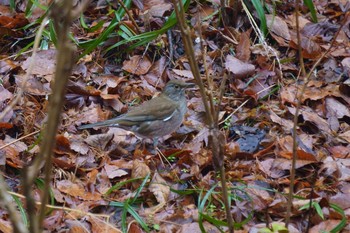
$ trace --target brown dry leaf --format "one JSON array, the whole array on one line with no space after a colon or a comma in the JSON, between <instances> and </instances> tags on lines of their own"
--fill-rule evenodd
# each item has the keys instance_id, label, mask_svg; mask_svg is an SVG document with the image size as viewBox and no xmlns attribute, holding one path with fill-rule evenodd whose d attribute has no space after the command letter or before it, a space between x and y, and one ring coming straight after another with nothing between
<instances>
[{"instance_id":1,"label":"brown dry leaf","mask_svg":"<svg viewBox=\"0 0 350 233\"><path fill-rule=\"evenodd\" d=\"M321 88L317 87L310 87L306 88L305 92L302 97L302 102L303 102L308 99L313 100L318 100L323 99L327 96L330 96L341 97L340 91L339 90L339 86L334 84L329 84L326 86ZM280 93L281 98L283 105L286 101L295 105L296 103L296 94L297 88L295 84L292 85L283 87ZM298 86L298 93L300 93L300 89Z\"/></svg>"},{"instance_id":2,"label":"brown dry leaf","mask_svg":"<svg viewBox=\"0 0 350 233\"><path fill-rule=\"evenodd\" d=\"M286 21L291 27L296 28L296 19L295 14L292 14L287 16L288 20ZM310 21L302 16L300 14L298 17L299 23L299 27L302 28L307 24L311 22Z\"/></svg>"},{"instance_id":3,"label":"brown dry leaf","mask_svg":"<svg viewBox=\"0 0 350 233\"><path fill-rule=\"evenodd\" d=\"M0 101L1 105L4 104L3 102L9 99L12 99L13 95L13 94L6 89L1 85L0 88Z\"/></svg>"},{"instance_id":4,"label":"brown dry leaf","mask_svg":"<svg viewBox=\"0 0 350 233\"><path fill-rule=\"evenodd\" d=\"M147 73L151 67L152 64L148 58L138 55L136 55L132 57L130 58L132 59L124 61L122 69L130 73L138 75L143 75Z\"/></svg>"},{"instance_id":5,"label":"brown dry leaf","mask_svg":"<svg viewBox=\"0 0 350 233\"><path fill-rule=\"evenodd\" d=\"M243 62L236 58L231 55L227 55L226 57L225 68L233 74L235 78L242 78L250 75L254 73L255 69L255 66L251 64Z\"/></svg>"},{"instance_id":6,"label":"brown dry leaf","mask_svg":"<svg viewBox=\"0 0 350 233\"><path fill-rule=\"evenodd\" d=\"M198 223L194 222L192 223L187 223L183 224L181 228L176 232L178 233L200 233L202 232L200 228ZM214 226L207 222L203 222L204 230L205 228L206 232L214 233L218 233L220 232L217 227Z\"/></svg>"},{"instance_id":7,"label":"brown dry leaf","mask_svg":"<svg viewBox=\"0 0 350 233\"><path fill-rule=\"evenodd\" d=\"M291 37L288 27L286 23L283 19L276 15L274 15L266 14L266 22L267 26L271 32L278 36L283 38L284 40L288 41L292 38Z\"/></svg>"},{"instance_id":8,"label":"brown dry leaf","mask_svg":"<svg viewBox=\"0 0 350 233\"><path fill-rule=\"evenodd\" d=\"M242 32L240 38L238 46L237 44L237 48L236 57L240 60L246 62L247 62L250 60L251 50L250 52L251 43L250 38L249 38L251 30L248 31L244 32Z\"/></svg>"},{"instance_id":9,"label":"brown dry leaf","mask_svg":"<svg viewBox=\"0 0 350 233\"><path fill-rule=\"evenodd\" d=\"M108 223L105 219L101 219L97 217L92 216L88 216L86 219L91 225L91 233L112 233L121 233L122 231L118 229L110 223Z\"/></svg>"},{"instance_id":10,"label":"brown dry leaf","mask_svg":"<svg viewBox=\"0 0 350 233\"><path fill-rule=\"evenodd\" d=\"M194 78L192 72L193 71L187 70L182 70L176 69L172 69L172 70L176 75L187 78L188 79L192 79Z\"/></svg>"},{"instance_id":11,"label":"brown dry leaf","mask_svg":"<svg viewBox=\"0 0 350 233\"><path fill-rule=\"evenodd\" d=\"M345 116L350 116L350 111L348 107L347 107L339 101L334 98L328 97L330 98L326 98L326 104L325 102L327 113L326 111L327 120L329 124L331 129L335 132L336 132L339 130L340 124L338 119L341 118L343 118Z\"/></svg>"},{"instance_id":12,"label":"brown dry leaf","mask_svg":"<svg viewBox=\"0 0 350 233\"><path fill-rule=\"evenodd\" d=\"M112 133L104 133L106 134L101 134L91 135L87 137L84 141L89 145L93 147L98 148L102 150L104 150L108 144L109 143L110 143L114 136Z\"/></svg>"},{"instance_id":13,"label":"brown dry leaf","mask_svg":"<svg viewBox=\"0 0 350 233\"><path fill-rule=\"evenodd\" d=\"M89 150L89 148L86 144L82 143L82 141L72 139L74 140L72 141L71 142L70 148L74 151L80 153L82 155L87 155Z\"/></svg>"},{"instance_id":14,"label":"brown dry leaf","mask_svg":"<svg viewBox=\"0 0 350 233\"><path fill-rule=\"evenodd\" d=\"M131 178L144 178L149 174L151 173L150 169L144 162L137 159L136 158L133 162L133 165L131 174ZM144 180L137 180L132 183L132 186L135 188L139 187L143 181Z\"/></svg>"},{"instance_id":15,"label":"brown dry leaf","mask_svg":"<svg viewBox=\"0 0 350 233\"><path fill-rule=\"evenodd\" d=\"M106 164L104 167L104 168L109 179L114 179L112 178L120 177L124 176L128 174L129 173L124 170L119 168L118 166Z\"/></svg>"},{"instance_id":16,"label":"brown dry leaf","mask_svg":"<svg viewBox=\"0 0 350 233\"><path fill-rule=\"evenodd\" d=\"M62 210L53 210L44 220L43 225L44 229L49 231L52 232L60 225L65 215L64 211Z\"/></svg>"},{"instance_id":17,"label":"brown dry leaf","mask_svg":"<svg viewBox=\"0 0 350 233\"><path fill-rule=\"evenodd\" d=\"M70 143L68 139L63 135L57 135L56 138L56 146L55 150L54 150L56 154L64 154L69 153L71 152Z\"/></svg>"},{"instance_id":18,"label":"brown dry leaf","mask_svg":"<svg viewBox=\"0 0 350 233\"><path fill-rule=\"evenodd\" d=\"M155 4L151 6L148 10L149 14L153 16L154 17L163 17L165 13L166 12L171 10L172 8L172 4L168 3L161 3L159 4L155 3ZM163 2L165 1L154 0L148 1L150 2Z\"/></svg>"},{"instance_id":19,"label":"brown dry leaf","mask_svg":"<svg viewBox=\"0 0 350 233\"><path fill-rule=\"evenodd\" d=\"M14 29L23 27L29 23L29 22L25 16L24 13L17 13L15 14L10 14L14 16L10 17L5 15L1 15L0 18L0 25L1 27L5 27L10 29Z\"/></svg>"},{"instance_id":20,"label":"brown dry leaf","mask_svg":"<svg viewBox=\"0 0 350 233\"><path fill-rule=\"evenodd\" d=\"M90 183L92 184L96 184L96 190L100 193L105 194L112 186L111 182L108 177L104 169L101 169L97 174L96 178L96 182Z\"/></svg>"},{"instance_id":21,"label":"brown dry leaf","mask_svg":"<svg viewBox=\"0 0 350 233\"><path fill-rule=\"evenodd\" d=\"M347 147L343 146L334 146L327 149L331 152L331 153L333 157L338 158L350 158L350 146L348 145Z\"/></svg>"},{"instance_id":22,"label":"brown dry leaf","mask_svg":"<svg viewBox=\"0 0 350 233\"><path fill-rule=\"evenodd\" d=\"M316 59L321 56L322 52L322 49L320 45L314 41L313 40L312 38L308 38L303 36L301 38L301 44L303 57L309 59ZM289 44L291 45L289 46L296 50L298 49L298 45L296 37L296 35L294 35L293 34L292 39Z\"/></svg>"},{"instance_id":23,"label":"brown dry leaf","mask_svg":"<svg viewBox=\"0 0 350 233\"><path fill-rule=\"evenodd\" d=\"M344 210L350 208L350 197L349 199L350 192L349 192L350 190L346 190L345 192L338 192L333 196L330 198L330 202L339 206Z\"/></svg>"},{"instance_id":24,"label":"brown dry leaf","mask_svg":"<svg viewBox=\"0 0 350 233\"><path fill-rule=\"evenodd\" d=\"M339 26L331 23L328 21L324 21L322 22L314 23L310 23L304 26L304 27L301 31L302 35L303 35L310 38L311 37L319 36L320 37L324 40L322 41L330 41L332 38L335 32L338 30Z\"/></svg>"},{"instance_id":25,"label":"brown dry leaf","mask_svg":"<svg viewBox=\"0 0 350 233\"><path fill-rule=\"evenodd\" d=\"M334 98L328 97L330 98L326 98L326 108L328 112L332 112L332 114L338 118L342 118L345 116L350 116L350 112L349 107L346 106L336 99Z\"/></svg>"},{"instance_id":26,"label":"brown dry leaf","mask_svg":"<svg viewBox=\"0 0 350 233\"><path fill-rule=\"evenodd\" d=\"M4 122L0 122L0 129L9 129L13 128L13 124Z\"/></svg>"},{"instance_id":27,"label":"brown dry leaf","mask_svg":"<svg viewBox=\"0 0 350 233\"><path fill-rule=\"evenodd\" d=\"M311 154L299 149L296 150L296 155L298 160L305 160L310 161L317 162L317 161L316 157L312 154ZM293 153L288 151L281 151L279 155L284 158L291 159L292 159L293 155Z\"/></svg>"},{"instance_id":28,"label":"brown dry leaf","mask_svg":"<svg viewBox=\"0 0 350 233\"><path fill-rule=\"evenodd\" d=\"M100 75L95 78L94 77L94 82L98 83L101 86L107 85L105 86L112 88L116 88L120 83L125 82L127 77L125 76L116 76L111 74L108 74L104 75Z\"/></svg>"},{"instance_id":29,"label":"brown dry leaf","mask_svg":"<svg viewBox=\"0 0 350 233\"><path fill-rule=\"evenodd\" d=\"M27 81L26 86L25 92L30 94L33 95L43 96L47 95L51 93L50 84L47 82L43 83L41 79L41 78L30 75ZM25 75L23 74L17 74L19 75L15 75L16 81L16 83L19 85L17 86L22 86L23 81L25 77Z\"/></svg>"},{"instance_id":30,"label":"brown dry leaf","mask_svg":"<svg viewBox=\"0 0 350 233\"><path fill-rule=\"evenodd\" d=\"M115 111L120 112L127 106L120 100L119 95L101 94L101 98L105 100L104 102L106 106L109 106L115 110Z\"/></svg>"},{"instance_id":31,"label":"brown dry leaf","mask_svg":"<svg viewBox=\"0 0 350 233\"><path fill-rule=\"evenodd\" d=\"M286 173L287 172L283 169L279 169L277 166L278 164L273 163L276 161L273 159L267 159L263 161L258 163L259 169L264 173L270 177L273 178L279 178L285 175ZM286 170L288 170L287 168Z\"/></svg>"},{"instance_id":32,"label":"brown dry leaf","mask_svg":"<svg viewBox=\"0 0 350 233\"><path fill-rule=\"evenodd\" d=\"M146 75L144 75L144 79L150 84L154 86L164 87L165 85L164 80L163 82L162 76L165 70L166 70L167 60L165 56L162 56L160 59L153 63L152 67L150 69Z\"/></svg>"},{"instance_id":33,"label":"brown dry leaf","mask_svg":"<svg viewBox=\"0 0 350 233\"><path fill-rule=\"evenodd\" d=\"M264 185L262 184L267 184L260 181L255 181L255 182L248 185L246 190L249 197L254 205L254 210L261 210L259 211L266 209L268 206L273 200L273 198L266 189L268 185Z\"/></svg>"},{"instance_id":34,"label":"brown dry leaf","mask_svg":"<svg viewBox=\"0 0 350 233\"><path fill-rule=\"evenodd\" d=\"M0 231L4 233L12 233L13 231L12 225L10 221L6 221L1 218L0 219Z\"/></svg>"},{"instance_id":35,"label":"brown dry leaf","mask_svg":"<svg viewBox=\"0 0 350 233\"><path fill-rule=\"evenodd\" d=\"M74 123L71 124L81 125L83 123L94 123L100 121L102 121L108 119L110 112L102 110L100 105L99 104L91 103L89 107L85 107L78 113L76 117L74 117Z\"/></svg>"},{"instance_id":36,"label":"brown dry leaf","mask_svg":"<svg viewBox=\"0 0 350 233\"><path fill-rule=\"evenodd\" d=\"M346 70L350 70L350 57L348 57L344 58L341 62L342 65Z\"/></svg>"},{"instance_id":37,"label":"brown dry leaf","mask_svg":"<svg viewBox=\"0 0 350 233\"><path fill-rule=\"evenodd\" d=\"M340 138L348 142L349 144L350 142L350 130L347 131L343 133L339 134L339 138Z\"/></svg>"},{"instance_id":38,"label":"brown dry leaf","mask_svg":"<svg viewBox=\"0 0 350 233\"><path fill-rule=\"evenodd\" d=\"M75 226L71 226L69 230L69 233L88 233L89 231L90 230L84 227L82 226L84 225L73 225Z\"/></svg>"},{"instance_id":39,"label":"brown dry leaf","mask_svg":"<svg viewBox=\"0 0 350 233\"><path fill-rule=\"evenodd\" d=\"M49 82L52 80L53 74L55 70L56 64L56 55L57 51L53 49L49 49L51 50L42 50L38 51L35 57L33 68L31 74L33 75L37 75L44 78ZM32 57L30 57L25 61L23 63L22 67L25 71L26 70L28 69L32 61Z\"/></svg>"},{"instance_id":40,"label":"brown dry leaf","mask_svg":"<svg viewBox=\"0 0 350 233\"><path fill-rule=\"evenodd\" d=\"M327 121L321 117L315 112L310 108L306 106L302 106L300 109L299 114L302 115L304 120L312 123L318 127L320 131L322 131L330 134L331 132L331 130ZM296 110L294 107L288 107L290 113L294 115Z\"/></svg>"},{"instance_id":41,"label":"brown dry leaf","mask_svg":"<svg viewBox=\"0 0 350 233\"><path fill-rule=\"evenodd\" d=\"M272 122L274 122L280 125L286 132L291 132L289 131L293 128L294 124L293 121L285 119L284 119L280 117L274 112L272 110L268 112L270 112L270 120L271 118Z\"/></svg>"},{"instance_id":42,"label":"brown dry leaf","mask_svg":"<svg viewBox=\"0 0 350 233\"><path fill-rule=\"evenodd\" d=\"M77 197L83 200L89 200L96 201L101 199L101 194L97 193L93 193L86 191L83 184L81 183L73 183L72 181L66 180L62 180L56 182L57 189L63 193L67 194L74 197Z\"/></svg>"},{"instance_id":43,"label":"brown dry leaf","mask_svg":"<svg viewBox=\"0 0 350 233\"><path fill-rule=\"evenodd\" d=\"M112 128L109 128L107 133L109 134L113 134L114 135L113 139L113 143L114 142L118 144L121 142L124 142L131 145L136 144L138 140L136 136L131 132L123 129L111 127Z\"/></svg>"},{"instance_id":44,"label":"brown dry leaf","mask_svg":"<svg viewBox=\"0 0 350 233\"><path fill-rule=\"evenodd\" d=\"M18 152L22 152L27 150L28 148L28 147L25 143L21 141L16 141L18 142L13 143L12 142L16 140L16 139L13 138L8 135L6 135L4 141L6 143L12 143L11 145L14 149L15 148Z\"/></svg>"},{"instance_id":45,"label":"brown dry leaf","mask_svg":"<svg viewBox=\"0 0 350 233\"><path fill-rule=\"evenodd\" d=\"M168 199L170 192L170 185L160 176L158 172L155 172L155 173L150 184L149 189L155 196L159 204L165 204L168 200Z\"/></svg>"},{"instance_id":46,"label":"brown dry leaf","mask_svg":"<svg viewBox=\"0 0 350 233\"><path fill-rule=\"evenodd\" d=\"M0 164L5 165L5 161L10 166L16 168L22 168L24 164L24 162L19 157L19 151L17 151L17 149L11 145L12 146L8 146L0 150ZM0 140L0 146L3 146L7 144L2 140Z\"/></svg>"},{"instance_id":47,"label":"brown dry leaf","mask_svg":"<svg viewBox=\"0 0 350 233\"><path fill-rule=\"evenodd\" d=\"M248 87L243 87L245 88L243 93L255 99L260 99L268 95L272 86L274 83L271 78L276 76L275 72L264 70L262 70L255 76L254 80L250 83Z\"/></svg>"},{"instance_id":48,"label":"brown dry leaf","mask_svg":"<svg viewBox=\"0 0 350 233\"><path fill-rule=\"evenodd\" d=\"M310 233L328 232L329 232L339 224L341 220L326 220L324 221L323 221L317 225L311 228L309 232Z\"/></svg>"},{"instance_id":49,"label":"brown dry leaf","mask_svg":"<svg viewBox=\"0 0 350 233\"><path fill-rule=\"evenodd\" d=\"M149 174L151 173L150 169L144 162L137 159L136 158L133 162L132 172L131 177L134 178L144 178Z\"/></svg>"},{"instance_id":50,"label":"brown dry leaf","mask_svg":"<svg viewBox=\"0 0 350 233\"><path fill-rule=\"evenodd\" d=\"M143 229L135 222L131 223L129 226L128 233L144 233Z\"/></svg>"}]
</instances>

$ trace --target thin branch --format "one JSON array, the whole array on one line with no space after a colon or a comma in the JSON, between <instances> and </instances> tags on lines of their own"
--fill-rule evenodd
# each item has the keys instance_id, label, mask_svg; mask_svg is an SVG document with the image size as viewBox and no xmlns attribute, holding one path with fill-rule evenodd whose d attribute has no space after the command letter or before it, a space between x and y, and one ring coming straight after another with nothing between
<instances>
[{"instance_id":1,"label":"thin branch","mask_svg":"<svg viewBox=\"0 0 350 233\"><path fill-rule=\"evenodd\" d=\"M36 131L31 133L23 136L6 144L0 147L0 150L6 148L6 147L16 143L17 142L22 140L26 138L36 134L40 132L42 130L38 130Z\"/></svg>"},{"instance_id":2,"label":"thin branch","mask_svg":"<svg viewBox=\"0 0 350 233\"><path fill-rule=\"evenodd\" d=\"M195 58L193 44L190 35L190 30L187 24L186 24L184 7L179 0L173 0L175 11L179 24L186 53L191 69L192 73L199 88L206 115L208 128L209 128L209 143L211 147L213 159L213 163L216 171L220 173L221 182L222 186L222 192L225 206L226 216L230 233L233 233L234 231L233 217L232 217L228 191L225 175L224 158L224 147L226 140L224 134L218 129L218 125L215 119L216 114L215 111L215 106L212 98L209 97L213 95L212 94L208 97L202 80L200 75L199 68L197 62ZM208 75L207 77L208 81L209 79ZM204 58L205 61L205 55Z\"/></svg>"},{"instance_id":3,"label":"thin branch","mask_svg":"<svg viewBox=\"0 0 350 233\"><path fill-rule=\"evenodd\" d=\"M306 76L306 72L305 68L304 61L302 53L301 40L300 30L299 19L299 8L300 0L296 0L295 3L295 11L296 25L296 29L298 45L299 60L299 64L301 69L302 75L304 77Z\"/></svg>"},{"instance_id":4,"label":"thin branch","mask_svg":"<svg viewBox=\"0 0 350 233\"><path fill-rule=\"evenodd\" d=\"M302 100L302 96L303 98L308 83L313 72L319 64L331 50L333 47L340 32L347 21L348 18L350 14L348 11L345 15L344 19L335 35L334 36L329 47L315 63L305 78L304 82L299 95L296 94L297 98L297 105L295 110L293 124L294 124L293 129L293 136L292 134L293 142L293 153L292 164L290 172L290 184L288 196L287 210L287 214L285 222L286 228L289 225L292 208L293 200L295 176L296 163L297 151L297 132L298 118ZM300 41L299 43L298 41L299 45L300 47Z\"/></svg>"},{"instance_id":5,"label":"thin branch","mask_svg":"<svg viewBox=\"0 0 350 233\"><path fill-rule=\"evenodd\" d=\"M142 33L141 32L141 31L136 22L125 5L122 0L117 0L118 2L124 10L128 16L135 28L138 34Z\"/></svg>"}]
</instances>

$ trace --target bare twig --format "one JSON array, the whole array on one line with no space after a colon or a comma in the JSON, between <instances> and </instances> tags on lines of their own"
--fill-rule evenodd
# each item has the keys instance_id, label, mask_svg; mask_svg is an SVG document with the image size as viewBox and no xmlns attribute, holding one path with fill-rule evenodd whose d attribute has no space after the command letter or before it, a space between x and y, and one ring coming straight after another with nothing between
<instances>
[{"instance_id":1,"label":"bare twig","mask_svg":"<svg viewBox=\"0 0 350 233\"><path fill-rule=\"evenodd\" d=\"M300 0L296 0L295 3L295 10L296 28L297 38L298 44L299 62L300 67L303 78L304 77L306 76L306 72L303 58L302 54L301 39L300 31L299 18L299 8Z\"/></svg>"},{"instance_id":2,"label":"bare twig","mask_svg":"<svg viewBox=\"0 0 350 233\"><path fill-rule=\"evenodd\" d=\"M45 204L47 201L49 193L50 180L52 169L52 152L56 142L55 138L59 122L61 109L62 109L65 96L66 84L70 76L72 68L75 63L74 48L69 38L69 32L70 26L75 18L81 13L77 10L83 10L82 6L87 6L89 1L86 0L81 3L75 8L72 6L73 2L69 0L64 0L60 1L56 1L50 11L50 14L53 19L54 24L58 39L57 50L57 62L55 76L55 80L53 88L53 92L50 98L50 103L48 113L48 119L47 126L44 131L44 135L40 153L34 160L32 166L27 169L27 173L23 177L24 183L23 187L27 200L27 205L28 211L34 213L35 209L35 203L31 189L34 182L42 166L45 165L44 169L45 179L41 202ZM39 215L30 214L30 232L36 233L42 231L42 224L45 214L45 205L41 205Z\"/></svg>"},{"instance_id":3,"label":"bare twig","mask_svg":"<svg viewBox=\"0 0 350 233\"><path fill-rule=\"evenodd\" d=\"M289 225L292 208L294 190L295 174L296 163L297 155L297 133L298 117L301 105L302 99L304 95L307 85L313 72L319 64L332 49L340 32L347 21L350 14L350 12L347 12L344 17L343 21L340 26L338 30L334 36L329 47L315 63L304 79L304 82L299 94L299 96L297 92L296 94L297 100L297 104L294 115L293 130L293 152L292 165L290 171L290 184L288 196L287 213L285 222L287 227ZM298 41L298 46L300 46L301 41ZM296 20L298 21L298 17ZM301 54L298 55L302 56ZM297 4L298 0L296 3Z\"/></svg>"},{"instance_id":4,"label":"bare twig","mask_svg":"<svg viewBox=\"0 0 350 233\"><path fill-rule=\"evenodd\" d=\"M142 33L141 32L140 29L137 24L135 20L134 19L125 5L122 0L117 0L118 2L124 10L128 16L135 28L138 34Z\"/></svg>"},{"instance_id":5,"label":"bare twig","mask_svg":"<svg viewBox=\"0 0 350 233\"><path fill-rule=\"evenodd\" d=\"M231 216L229 197L225 174L224 161L224 147L226 140L224 135L218 128L217 120L215 121L216 116L213 98L208 98L203 82L200 75L199 68L197 62L195 58L193 44L190 35L190 30L186 23L184 7L179 0L173 0L174 7L179 24L185 49L191 69L192 73L199 88L201 96L205 111L206 111L207 125L209 129L209 141L211 148L213 156L213 163L215 168L220 174L222 189L223 199L225 206L226 216L229 228L229 232L234 232L234 228L232 214ZM207 77L209 81L209 77L207 76ZM210 86L210 80L209 83Z\"/></svg>"},{"instance_id":6,"label":"bare twig","mask_svg":"<svg viewBox=\"0 0 350 233\"><path fill-rule=\"evenodd\" d=\"M6 147L11 145L26 138L36 134L40 132L42 130L38 130L36 131L31 133L23 136L15 140L13 140L13 141L6 144L0 147L0 150L6 148Z\"/></svg>"}]
</instances>

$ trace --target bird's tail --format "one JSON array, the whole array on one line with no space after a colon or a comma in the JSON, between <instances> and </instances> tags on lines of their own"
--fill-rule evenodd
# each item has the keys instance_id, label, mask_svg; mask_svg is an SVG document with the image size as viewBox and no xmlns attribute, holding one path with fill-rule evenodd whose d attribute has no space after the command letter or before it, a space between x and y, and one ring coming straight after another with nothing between
<instances>
[{"instance_id":1,"label":"bird's tail","mask_svg":"<svg viewBox=\"0 0 350 233\"><path fill-rule=\"evenodd\" d=\"M80 129L79 130L91 128L100 127L117 127L119 126L118 121L118 119L114 118L112 119L111 119L104 121L94 123L90 124L82 125L76 128Z\"/></svg>"}]
</instances>

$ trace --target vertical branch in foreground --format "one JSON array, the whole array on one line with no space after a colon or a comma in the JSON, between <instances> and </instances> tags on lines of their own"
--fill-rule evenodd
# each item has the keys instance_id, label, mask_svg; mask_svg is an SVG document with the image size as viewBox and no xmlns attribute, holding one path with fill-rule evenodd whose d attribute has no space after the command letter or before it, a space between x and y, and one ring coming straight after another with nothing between
<instances>
[{"instance_id":1,"label":"vertical branch in foreground","mask_svg":"<svg viewBox=\"0 0 350 233\"><path fill-rule=\"evenodd\" d=\"M333 38L329 47L322 55L314 64L311 69L304 77L304 82L299 93L300 94L296 93L297 103L295 110L293 122L293 133L292 137L293 139L293 151L292 164L290 172L290 184L288 196L287 213L285 223L286 227L288 227L290 220L292 208L293 200L295 175L295 171L297 155L297 130L299 110L300 110L302 99L306 89L308 83L312 74L319 64L326 56L330 52L333 47L340 32L350 16L350 12L347 12L344 16L344 18L338 30L335 34ZM301 52L302 51L301 46L301 40L299 35L298 40L299 56L301 56L300 60L303 65L303 58ZM298 6L299 0L297 0L296 3ZM298 16L295 20L298 21ZM298 92L298 87L297 90Z\"/></svg>"},{"instance_id":2,"label":"vertical branch in foreground","mask_svg":"<svg viewBox=\"0 0 350 233\"><path fill-rule=\"evenodd\" d=\"M82 2L77 7L73 7L73 1L69 0L55 1L54 6L50 8L50 15L53 19L55 30L57 37L57 62L54 79L54 84L52 90L52 94L49 101L48 118L47 126L45 127L43 140L41 146L40 154L34 159L32 166L27 169L27 174L24 175L24 183L23 185L27 200L28 209L35 206L34 200L30 190L42 167L44 164L44 171L45 179L39 214L35 216L35 212L31 212L30 217L30 233L42 232L42 224L46 211L46 204L48 199L52 168L52 155L56 140L55 139L59 123L61 110L63 106L65 95L66 85L76 60L74 54L75 49L69 38L69 33L70 27L73 21L87 5L88 0Z\"/></svg>"},{"instance_id":3,"label":"vertical branch in foreground","mask_svg":"<svg viewBox=\"0 0 350 233\"><path fill-rule=\"evenodd\" d=\"M207 124L209 131L209 143L212 149L213 163L216 171L220 173L221 182L222 186L223 200L225 206L227 222L228 222L229 232L234 233L234 228L233 219L231 214L230 207L229 195L226 182L224 163L224 147L226 139L223 133L219 130L217 122L215 115L216 113L214 106L213 99L209 99L206 94L206 91L200 75L199 68L197 62L195 58L193 44L190 35L190 30L186 22L185 15L185 11L183 6L180 0L172 0L173 2L176 14L181 32L186 54L188 58L192 73L198 86L200 91L203 104L206 112ZM210 100L212 102L209 104Z\"/></svg>"}]
</instances>

